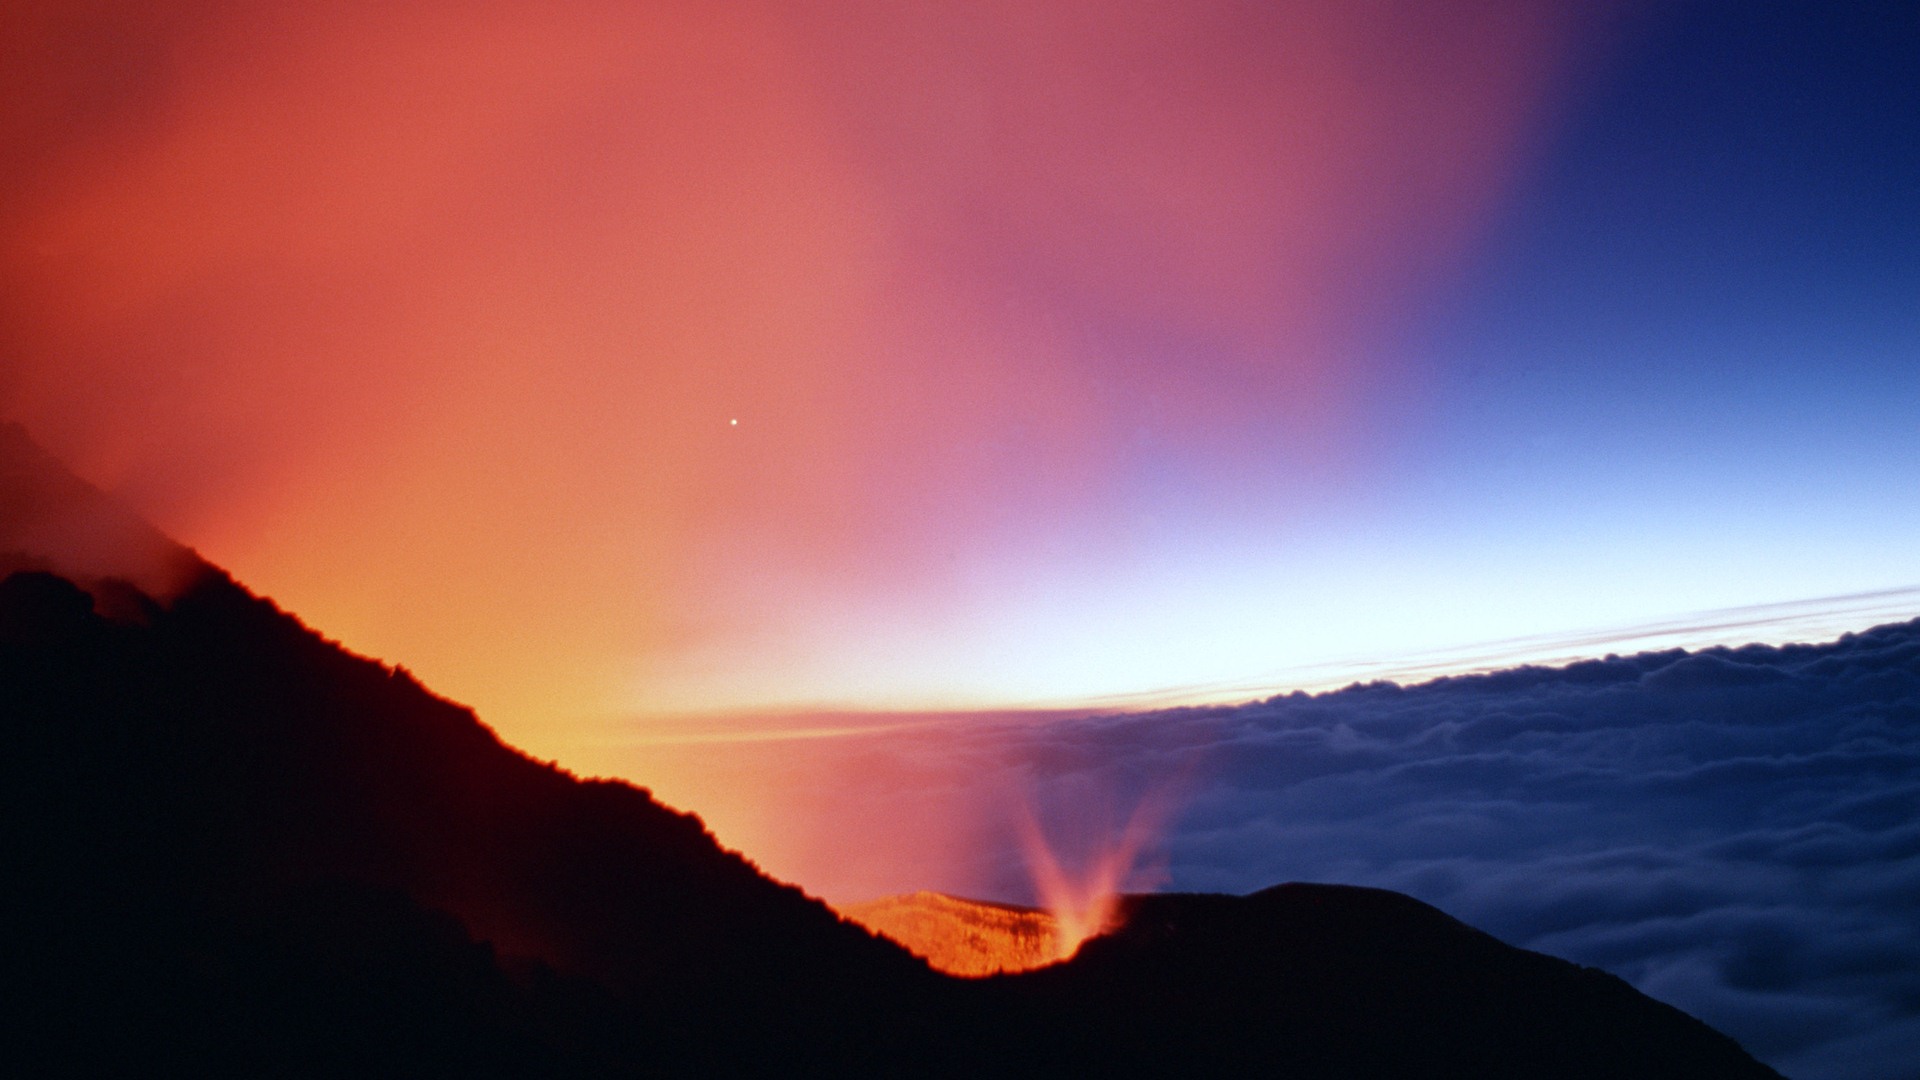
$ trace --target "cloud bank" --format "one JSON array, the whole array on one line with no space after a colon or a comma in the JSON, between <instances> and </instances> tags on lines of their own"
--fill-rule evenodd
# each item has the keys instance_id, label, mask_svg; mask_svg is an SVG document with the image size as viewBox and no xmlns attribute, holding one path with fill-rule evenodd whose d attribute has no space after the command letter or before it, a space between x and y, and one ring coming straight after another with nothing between
<instances>
[{"instance_id":1,"label":"cloud bank","mask_svg":"<svg viewBox=\"0 0 1920 1080\"><path fill-rule=\"evenodd\" d=\"M1173 879L1183 887L1239 890L1276 877L1356 881L1407 890L1516 942L1608 969L1724 1028L1793 1076L1891 1075L1920 1048L1920 804L1920 624L1908 623L1842 639L1837 645L1658 653L1437 682L1412 689L1372 685L1318 698L1287 697L1189 722L1218 771L1169 842Z\"/></svg>"}]
</instances>

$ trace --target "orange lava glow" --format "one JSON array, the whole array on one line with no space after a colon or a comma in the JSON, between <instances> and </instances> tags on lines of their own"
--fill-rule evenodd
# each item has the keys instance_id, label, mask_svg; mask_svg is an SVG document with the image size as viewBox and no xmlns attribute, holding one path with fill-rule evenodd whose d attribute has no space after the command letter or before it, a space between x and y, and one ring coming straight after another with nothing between
<instances>
[{"instance_id":1,"label":"orange lava glow","mask_svg":"<svg viewBox=\"0 0 1920 1080\"><path fill-rule=\"evenodd\" d=\"M898 943L942 973L963 977L979 977L1030 970L1067 958L1055 918L1046 911L965 899L927 891L838 907L840 915Z\"/></svg>"}]
</instances>

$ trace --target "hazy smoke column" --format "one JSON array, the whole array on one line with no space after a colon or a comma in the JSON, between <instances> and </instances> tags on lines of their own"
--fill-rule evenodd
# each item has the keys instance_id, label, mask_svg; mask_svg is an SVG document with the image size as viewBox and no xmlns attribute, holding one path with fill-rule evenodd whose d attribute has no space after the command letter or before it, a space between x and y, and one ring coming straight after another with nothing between
<instances>
[{"instance_id":1,"label":"hazy smoke column","mask_svg":"<svg viewBox=\"0 0 1920 1080\"><path fill-rule=\"evenodd\" d=\"M557 748L591 720L653 709L940 694L962 674L866 659L879 641L927 640L965 614L990 618L1020 558L1100 535L1123 554L1142 438L1221 476L1263 458L1276 407L1292 454L1338 473L1353 376L1383 377L1365 330L1449 263L1517 168L1570 28L1553 6L1478 3L1430 15L1386 4L1308 3L1261 11L1221 4L705 5L266 5L16 4L6 57L4 240L0 240L1 412L184 540L359 649L405 661L520 739Z\"/></svg>"}]
</instances>

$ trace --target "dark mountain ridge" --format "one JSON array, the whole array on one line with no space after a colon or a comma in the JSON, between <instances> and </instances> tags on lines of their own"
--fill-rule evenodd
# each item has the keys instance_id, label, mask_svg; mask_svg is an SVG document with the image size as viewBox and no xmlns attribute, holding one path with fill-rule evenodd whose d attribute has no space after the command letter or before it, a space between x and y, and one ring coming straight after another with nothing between
<instances>
[{"instance_id":1,"label":"dark mountain ridge","mask_svg":"<svg viewBox=\"0 0 1920 1080\"><path fill-rule=\"evenodd\" d=\"M720 847L699 821L622 782L583 780L506 747L468 710L430 694L404 671L351 655L198 559L165 601L99 563L17 549L0 555L0 727L5 732L3 856L15 910L0 932L28 1001L9 1071L16 1075L1061 1075L1206 1075L1251 1068L1305 1077L1773 1076L1722 1035L1600 973L1508 947L1403 896L1326 886L1286 886L1249 897L1133 897L1123 927L1056 968L980 981L952 980ZM14 514L95 504L98 493L20 453L15 437L0 438L0 507ZM0 527L8 541L61 534L13 519Z\"/></svg>"},{"instance_id":2,"label":"dark mountain ridge","mask_svg":"<svg viewBox=\"0 0 1920 1080\"><path fill-rule=\"evenodd\" d=\"M223 577L211 574L139 625L72 619L86 599L78 590L54 605L61 578L18 573L0 585L0 609L17 629L26 606L57 614L35 635L14 634L5 651L12 821L27 823L17 880L32 881L44 908L74 927L73 944L93 952L96 926L123 927L130 912L326 937L311 918L416 920L447 912L462 935L487 942L501 972L528 965L589 980L643 1020L645 1049L673 1060L709 1054L680 1044L696 1029L741 1008L764 1013L772 1029L714 1063L745 1067L759 1049L796 1053L784 1040L824 1043L858 1011L835 1000L904 981L943 990L916 962L719 847L696 818L669 810L628 784L580 780L507 749L467 711L428 694L405 673L347 655ZM758 997L776 986L793 990L777 1011ZM888 1032L912 1029L912 1016L898 1016ZM865 1012L885 1016L886 997Z\"/></svg>"}]
</instances>

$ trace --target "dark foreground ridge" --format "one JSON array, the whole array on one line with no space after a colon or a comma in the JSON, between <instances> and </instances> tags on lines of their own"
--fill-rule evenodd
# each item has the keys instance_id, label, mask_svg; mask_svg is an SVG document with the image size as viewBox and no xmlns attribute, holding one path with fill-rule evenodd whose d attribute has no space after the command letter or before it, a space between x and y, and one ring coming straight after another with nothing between
<instances>
[{"instance_id":1,"label":"dark foreground ridge","mask_svg":"<svg viewBox=\"0 0 1920 1080\"><path fill-rule=\"evenodd\" d=\"M950 980L718 846L700 823L627 784L581 780L502 745L468 710L433 696L403 671L350 655L209 566L167 603L104 577L50 572L61 561L29 550L0 558L0 718L5 734L3 868L17 907L0 931L23 1006L1 1065L9 1075L51 1076L1220 1075L1249 1071L1298 1077L1765 1077L1775 1075L1705 1026L1601 973L1512 948L1397 893L1295 884L1244 897L1133 897L1125 927L1067 964L1011 978ZM34 484L38 467L0 468L4 484ZM3 490L0 507L38 504ZM0 535L32 535L14 521Z\"/></svg>"}]
</instances>

